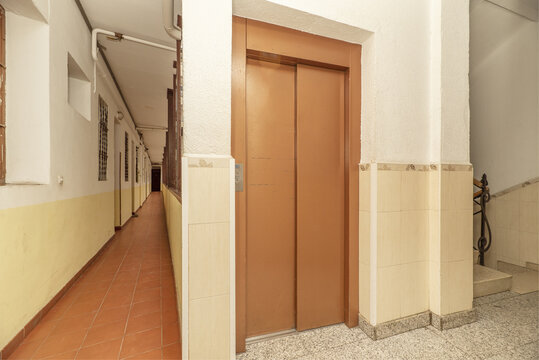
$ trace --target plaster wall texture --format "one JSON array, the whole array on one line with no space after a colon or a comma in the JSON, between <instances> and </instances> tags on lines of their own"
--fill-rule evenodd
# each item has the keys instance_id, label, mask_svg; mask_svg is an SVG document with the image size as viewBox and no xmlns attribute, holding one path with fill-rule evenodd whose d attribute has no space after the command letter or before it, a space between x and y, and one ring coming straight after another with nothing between
<instances>
[{"instance_id":1,"label":"plaster wall texture","mask_svg":"<svg viewBox=\"0 0 539 360\"><path fill-rule=\"evenodd\" d=\"M471 159L474 166L475 177L479 179L484 172L488 175L491 193L496 193L539 176L539 88L538 23L492 3L488 1L472 0L470 10L470 76L471 136Z\"/></svg>"},{"instance_id":2,"label":"plaster wall texture","mask_svg":"<svg viewBox=\"0 0 539 360\"><path fill-rule=\"evenodd\" d=\"M468 48L468 2L464 1L456 5L448 0L394 2L390 1L360 2L349 0L327 3L323 2L279 0L234 0L233 14L363 45L362 74L362 162L423 163L438 162L469 163L468 144L469 134L467 66ZM186 153L221 154L230 154L229 112L230 96L230 15L228 2L218 4L220 10L202 14L203 6L197 2L183 1L184 29L184 89L185 149ZM438 107L433 107L432 91L440 97ZM433 109L439 108L438 116L433 116ZM196 31L196 44L191 38Z\"/></svg>"}]
</instances>

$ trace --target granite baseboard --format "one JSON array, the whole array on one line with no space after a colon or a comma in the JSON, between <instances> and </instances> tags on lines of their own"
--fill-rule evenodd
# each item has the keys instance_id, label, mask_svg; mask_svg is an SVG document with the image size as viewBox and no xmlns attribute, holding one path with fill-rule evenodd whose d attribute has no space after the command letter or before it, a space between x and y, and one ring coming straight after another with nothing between
<instances>
[{"instance_id":1,"label":"granite baseboard","mask_svg":"<svg viewBox=\"0 0 539 360\"><path fill-rule=\"evenodd\" d=\"M465 311L441 316L434 313L427 311L403 318L390 321L375 325L371 325L365 318L359 315L358 327L369 337L373 340L378 340L396 335L413 330L431 325L439 330L445 330L457 327L477 321L477 314L475 309Z\"/></svg>"},{"instance_id":2,"label":"granite baseboard","mask_svg":"<svg viewBox=\"0 0 539 360\"><path fill-rule=\"evenodd\" d=\"M459 327L463 325L469 324L477 321L477 313L475 308L473 309L459 312L441 316L434 313L431 314L431 322L432 326L441 331Z\"/></svg>"},{"instance_id":3,"label":"granite baseboard","mask_svg":"<svg viewBox=\"0 0 539 360\"><path fill-rule=\"evenodd\" d=\"M407 317L390 321L375 325L372 325L359 314L359 323L358 325L363 332L373 340L378 340L403 333L409 331L428 326L431 322L431 318L430 311L427 311Z\"/></svg>"}]
</instances>

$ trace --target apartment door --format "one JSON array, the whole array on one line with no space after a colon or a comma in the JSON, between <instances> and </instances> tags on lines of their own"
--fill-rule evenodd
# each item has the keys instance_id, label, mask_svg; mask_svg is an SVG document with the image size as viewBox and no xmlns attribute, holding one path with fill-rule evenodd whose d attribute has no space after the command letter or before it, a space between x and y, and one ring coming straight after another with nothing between
<instances>
[{"instance_id":1,"label":"apartment door","mask_svg":"<svg viewBox=\"0 0 539 360\"><path fill-rule=\"evenodd\" d=\"M302 330L344 322L344 85L344 72L305 65L292 66L248 59L246 69L246 84L247 160L245 165L247 208L247 337L293 329Z\"/></svg>"}]
</instances>

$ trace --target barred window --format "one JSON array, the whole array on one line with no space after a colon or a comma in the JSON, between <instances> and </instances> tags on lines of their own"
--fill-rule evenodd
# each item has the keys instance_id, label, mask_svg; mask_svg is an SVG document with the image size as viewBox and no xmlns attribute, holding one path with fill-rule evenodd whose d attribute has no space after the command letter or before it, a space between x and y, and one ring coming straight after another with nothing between
<instances>
[{"instance_id":1,"label":"barred window","mask_svg":"<svg viewBox=\"0 0 539 360\"><path fill-rule=\"evenodd\" d=\"M124 162L124 180L127 181L129 180L129 160L128 162L129 156L129 150L128 143L129 141L128 134L129 133L125 132L124 153L125 157Z\"/></svg>"},{"instance_id":2,"label":"barred window","mask_svg":"<svg viewBox=\"0 0 539 360\"><path fill-rule=\"evenodd\" d=\"M137 145L135 152L135 162L136 166L135 171L136 177L135 179L138 184L139 180L139 148Z\"/></svg>"},{"instance_id":3,"label":"barred window","mask_svg":"<svg viewBox=\"0 0 539 360\"><path fill-rule=\"evenodd\" d=\"M107 170L108 148L108 106L104 100L99 95L99 152L98 181L107 181Z\"/></svg>"}]
</instances>

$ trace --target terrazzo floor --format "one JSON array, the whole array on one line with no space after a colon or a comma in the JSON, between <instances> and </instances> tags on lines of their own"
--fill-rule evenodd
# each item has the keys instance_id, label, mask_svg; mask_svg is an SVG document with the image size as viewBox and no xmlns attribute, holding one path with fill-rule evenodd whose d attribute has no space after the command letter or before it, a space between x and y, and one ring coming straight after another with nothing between
<instances>
[{"instance_id":1,"label":"terrazzo floor","mask_svg":"<svg viewBox=\"0 0 539 360\"><path fill-rule=\"evenodd\" d=\"M441 332L430 326L381 340L373 341L357 328L349 329L343 324L307 331L247 345L247 352L237 356L237 360L271 359L280 360L299 359L303 360L336 359L480 359L498 360L513 359L524 360L539 359L538 325L539 309L539 293L534 292L523 295L510 291L474 299L474 305L477 309L479 320L475 323Z\"/></svg>"}]
</instances>

